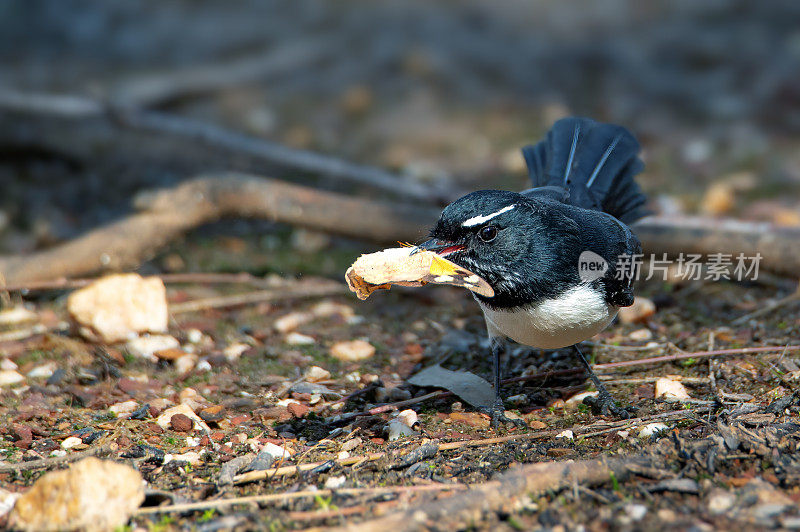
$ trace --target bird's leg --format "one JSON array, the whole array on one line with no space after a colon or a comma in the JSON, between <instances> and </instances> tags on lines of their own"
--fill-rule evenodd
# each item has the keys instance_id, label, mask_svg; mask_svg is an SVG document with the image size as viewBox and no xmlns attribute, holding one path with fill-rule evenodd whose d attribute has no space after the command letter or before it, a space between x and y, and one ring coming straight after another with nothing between
<instances>
[{"instance_id":1,"label":"bird's leg","mask_svg":"<svg viewBox=\"0 0 800 532\"><path fill-rule=\"evenodd\" d=\"M501 354L505 352L506 346L506 342L499 338L493 336L490 340L493 362L493 371L495 395L495 399L494 404L486 409L491 418L491 427L496 430L500 423L511 423L518 427L525 427L527 426L523 420L510 418L505 415L505 408L500 391L500 386L502 374L501 370L500 361Z\"/></svg>"},{"instance_id":2,"label":"bird's leg","mask_svg":"<svg viewBox=\"0 0 800 532\"><path fill-rule=\"evenodd\" d=\"M599 395L597 398L591 397L584 398L584 402L592 408L593 413L606 416L613 415L622 419L628 419L631 414L623 408L617 406L613 398L599 379L587 360L577 345L573 346L578 355L580 360L588 373L589 377L596 388Z\"/></svg>"}]
</instances>

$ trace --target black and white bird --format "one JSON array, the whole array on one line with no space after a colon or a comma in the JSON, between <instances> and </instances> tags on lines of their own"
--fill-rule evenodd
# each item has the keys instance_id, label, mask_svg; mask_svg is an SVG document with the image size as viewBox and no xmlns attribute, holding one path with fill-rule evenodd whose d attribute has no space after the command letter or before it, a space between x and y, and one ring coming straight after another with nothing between
<instances>
[{"instance_id":1,"label":"black and white bird","mask_svg":"<svg viewBox=\"0 0 800 532\"><path fill-rule=\"evenodd\" d=\"M621 126L596 122L586 118L568 118L557 121L542 142L522 149L534 187L520 193L487 189L465 195L445 208L422 249L433 251L483 277L495 289L493 298L474 294L483 312L492 348L496 402L491 411L493 426L507 420L500 395L500 356L505 348L507 338L535 348L554 349L573 346L599 393L597 404L601 413L627 417L627 412L616 405L576 345L603 330L612 322L620 307L632 305L636 255L641 253L640 243L627 225L645 215L645 197L633 178L644 166L638 155L640 147L633 135Z\"/></svg>"}]
</instances>

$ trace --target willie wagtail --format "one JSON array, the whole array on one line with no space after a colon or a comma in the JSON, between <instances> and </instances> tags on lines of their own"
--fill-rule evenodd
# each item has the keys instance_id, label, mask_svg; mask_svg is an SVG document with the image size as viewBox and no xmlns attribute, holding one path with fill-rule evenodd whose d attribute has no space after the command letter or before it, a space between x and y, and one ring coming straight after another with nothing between
<instances>
[{"instance_id":1,"label":"willie wagtail","mask_svg":"<svg viewBox=\"0 0 800 532\"><path fill-rule=\"evenodd\" d=\"M633 178L644 166L638 156L639 144L628 130L618 125L599 123L590 119L572 117L557 121L542 142L522 149L534 187L520 193L495 190L482 190L463 196L445 208L426 242L419 247L436 253L484 278L494 288L495 296L491 298L473 294L484 314L492 349L496 403L490 411L494 428L501 421L507 421L500 393L500 355L505 350L505 338L536 348L551 349L573 346L599 393L595 406L603 413L627 417L628 413L617 406L576 345L603 330L614 319L620 307L632 305L635 268L620 265L636 263L629 258L641 253L640 243L627 224L645 215L645 197Z\"/></svg>"}]
</instances>

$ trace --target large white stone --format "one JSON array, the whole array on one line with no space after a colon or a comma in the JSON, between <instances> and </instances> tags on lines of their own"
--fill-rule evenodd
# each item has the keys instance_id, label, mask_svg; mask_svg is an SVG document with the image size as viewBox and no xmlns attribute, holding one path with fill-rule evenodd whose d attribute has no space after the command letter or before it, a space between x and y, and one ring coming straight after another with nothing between
<instances>
[{"instance_id":1,"label":"large white stone","mask_svg":"<svg viewBox=\"0 0 800 532\"><path fill-rule=\"evenodd\" d=\"M168 324L168 311L165 287L162 280L156 277L143 278L137 274L112 274L72 293L67 300L67 308L72 320L78 324L83 335L93 340L98 340L110 343L129 340L144 332L166 332Z\"/></svg>"}]
</instances>

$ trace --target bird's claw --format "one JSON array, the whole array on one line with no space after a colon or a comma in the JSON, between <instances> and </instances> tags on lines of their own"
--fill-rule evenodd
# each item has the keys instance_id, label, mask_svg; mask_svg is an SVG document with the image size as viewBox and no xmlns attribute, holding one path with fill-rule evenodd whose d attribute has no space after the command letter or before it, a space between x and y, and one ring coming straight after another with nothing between
<instances>
[{"instance_id":1,"label":"bird's claw","mask_svg":"<svg viewBox=\"0 0 800 532\"><path fill-rule=\"evenodd\" d=\"M521 419L509 417L505 415L505 408L502 400L498 399L492 406L483 408L484 413L485 413L491 417L490 425L493 430L497 430L500 426L501 423L510 423L519 428L526 428L527 424Z\"/></svg>"},{"instance_id":2,"label":"bird's claw","mask_svg":"<svg viewBox=\"0 0 800 532\"><path fill-rule=\"evenodd\" d=\"M591 396L585 397L583 402L591 408L593 414L596 415L611 417L615 417L621 419L628 419L632 416L632 412L624 408L617 406L612 396L608 392L604 393L602 389L597 397Z\"/></svg>"}]
</instances>

